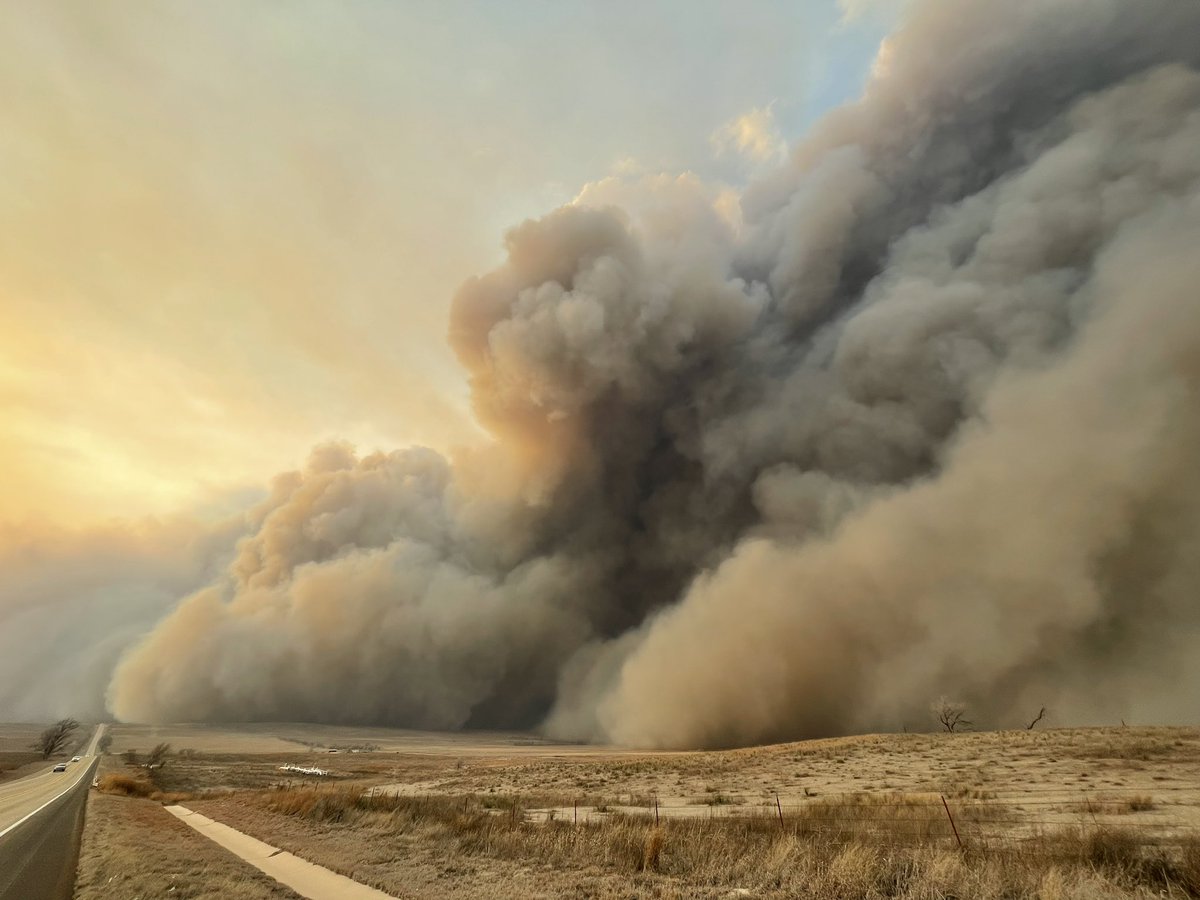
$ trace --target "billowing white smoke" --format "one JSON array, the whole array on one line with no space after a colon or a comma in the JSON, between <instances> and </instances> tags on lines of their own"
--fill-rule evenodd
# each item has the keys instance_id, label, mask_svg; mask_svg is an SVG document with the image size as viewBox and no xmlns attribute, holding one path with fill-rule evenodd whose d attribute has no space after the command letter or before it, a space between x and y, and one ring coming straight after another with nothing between
<instances>
[{"instance_id":1,"label":"billowing white smoke","mask_svg":"<svg viewBox=\"0 0 1200 900\"><path fill-rule=\"evenodd\" d=\"M672 201L639 218L576 204L510 232L507 265L462 287L454 305L450 339L470 374L476 412L496 443L452 462L423 449L359 458L342 446L319 448L305 471L282 477L228 572L184 602L121 662L110 687L110 709L124 720L309 719L446 727L543 725L556 734L653 746L715 746L920 723L932 697L953 692L974 704L977 720L1001 724L1045 702L1066 721L1192 716L1200 667L1200 471L1194 464L1200 414L1200 4L1178 0L963 1L919 4L886 47L864 99L827 117L784 166L744 194L739 225L676 184Z\"/></svg>"}]
</instances>

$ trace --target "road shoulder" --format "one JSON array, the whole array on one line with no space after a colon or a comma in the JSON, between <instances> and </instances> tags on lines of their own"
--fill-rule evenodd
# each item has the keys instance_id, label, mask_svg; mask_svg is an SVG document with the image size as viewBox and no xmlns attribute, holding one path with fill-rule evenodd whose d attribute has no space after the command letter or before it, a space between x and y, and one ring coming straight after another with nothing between
<instances>
[{"instance_id":1,"label":"road shoulder","mask_svg":"<svg viewBox=\"0 0 1200 900\"><path fill-rule=\"evenodd\" d=\"M222 847L267 875L307 897L319 897L323 900L392 900L391 896L265 843L183 806L166 806L166 811Z\"/></svg>"},{"instance_id":2,"label":"road shoulder","mask_svg":"<svg viewBox=\"0 0 1200 900\"><path fill-rule=\"evenodd\" d=\"M86 821L77 873L75 900L107 900L114 897L186 896L202 900L299 900L300 895L271 879L182 824L157 802L90 792Z\"/></svg>"}]
</instances>

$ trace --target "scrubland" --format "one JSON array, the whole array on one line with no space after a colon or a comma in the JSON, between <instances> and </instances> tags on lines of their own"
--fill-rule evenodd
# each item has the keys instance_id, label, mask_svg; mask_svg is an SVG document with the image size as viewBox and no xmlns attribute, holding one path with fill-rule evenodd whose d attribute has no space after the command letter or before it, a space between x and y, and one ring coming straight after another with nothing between
<instances>
[{"instance_id":1,"label":"scrubland","mask_svg":"<svg viewBox=\"0 0 1200 900\"><path fill-rule=\"evenodd\" d=\"M105 760L105 789L183 802L213 818L356 879L403 897L594 897L1097 898L1200 897L1200 730L1180 728L1114 728L983 733L867 736L720 752L650 753L550 744L513 738L401 734L392 744L381 734L374 749L329 754L320 738L292 753L248 753L236 732L223 743L216 728L205 735L210 751L173 752L163 769L146 772L111 756ZM329 776L309 779L279 770L282 764L319 765ZM166 732L136 735L142 747Z\"/></svg>"}]
</instances>

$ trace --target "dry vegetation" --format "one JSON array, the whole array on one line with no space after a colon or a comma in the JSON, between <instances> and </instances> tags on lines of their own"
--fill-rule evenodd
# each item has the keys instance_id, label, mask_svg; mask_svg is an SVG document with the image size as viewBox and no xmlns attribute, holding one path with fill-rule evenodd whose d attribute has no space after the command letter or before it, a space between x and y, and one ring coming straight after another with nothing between
<instances>
[{"instance_id":1,"label":"dry vegetation","mask_svg":"<svg viewBox=\"0 0 1200 900\"><path fill-rule=\"evenodd\" d=\"M33 751L20 751L6 752L0 751L0 782L21 777L30 773L41 766L43 762L41 754Z\"/></svg>"},{"instance_id":2,"label":"dry vegetation","mask_svg":"<svg viewBox=\"0 0 1200 900\"><path fill-rule=\"evenodd\" d=\"M247 865L174 818L157 803L92 793L89 800L76 884L75 900L103 900L163 897L198 900L295 900L299 896Z\"/></svg>"},{"instance_id":3,"label":"dry vegetation","mask_svg":"<svg viewBox=\"0 0 1200 900\"><path fill-rule=\"evenodd\" d=\"M714 753L639 753L486 737L473 745L462 735L440 744L437 736L375 734L380 751L330 754L310 750L329 738L318 728L307 740L299 726L287 726L295 752L251 754L204 734L209 751L173 754L163 769L140 771L109 758L106 771L136 782L111 781L109 790L191 793L188 806L305 858L404 897L678 897L1117 898L1200 897L1200 733L1193 729L1104 729L870 736ZM278 770L288 763L331 769L330 778L302 778ZM147 748L166 734L138 734L138 745ZM259 733L252 740L268 747L270 736ZM952 828L942 796L955 817Z\"/></svg>"},{"instance_id":4,"label":"dry vegetation","mask_svg":"<svg viewBox=\"0 0 1200 900\"><path fill-rule=\"evenodd\" d=\"M1136 833L1105 827L1063 828L1042 834L1037 844L957 848L943 812L932 805L896 797L868 798L849 805L850 816L829 827L831 814L843 815L848 808L827 801L781 820L766 815L661 820L618 814L576 825L569 821L531 822L517 810L495 811L476 798L375 796L353 789L288 788L198 803L202 811L329 867L397 894L478 896L477 887L431 882L426 873L415 887L413 857L451 861L450 878L486 872L498 881L495 896L578 895L585 880L593 896L734 896L827 898L1042 897L1186 897L1200 895L1200 843L1193 838L1169 847L1145 846ZM530 869L542 874L528 894L518 893L505 873Z\"/></svg>"},{"instance_id":5,"label":"dry vegetation","mask_svg":"<svg viewBox=\"0 0 1200 900\"><path fill-rule=\"evenodd\" d=\"M132 775L110 772L98 777L96 787L100 793L147 799L161 803L176 803L192 797L191 793L174 791L164 791L153 778L154 773Z\"/></svg>"},{"instance_id":6,"label":"dry vegetation","mask_svg":"<svg viewBox=\"0 0 1200 900\"><path fill-rule=\"evenodd\" d=\"M22 777L35 771L43 766L41 754L34 751L32 745L44 726L32 724L11 724L7 723L0 727L0 782Z\"/></svg>"}]
</instances>

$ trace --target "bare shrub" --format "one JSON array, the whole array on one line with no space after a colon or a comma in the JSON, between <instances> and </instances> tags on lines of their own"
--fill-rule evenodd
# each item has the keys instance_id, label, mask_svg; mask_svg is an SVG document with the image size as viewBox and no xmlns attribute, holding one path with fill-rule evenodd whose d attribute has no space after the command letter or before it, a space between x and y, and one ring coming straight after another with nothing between
<instances>
[{"instance_id":1,"label":"bare shrub","mask_svg":"<svg viewBox=\"0 0 1200 900\"><path fill-rule=\"evenodd\" d=\"M1126 802L1126 810L1130 812L1135 812L1148 811L1154 809L1156 805L1154 799L1147 795L1140 795L1129 798Z\"/></svg>"},{"instance_id":2,"label":"bare shrub","mask_svg":"<svg viewBox=\"0 0 1200 900\"><path fill-rule=\"evenodd\" d=\"M969 728L973 723L965 718L966 710L965 705L942 696L931 705L931 709L937 720L947 732L951 733Z\"/></svg>"}]
</instances>

